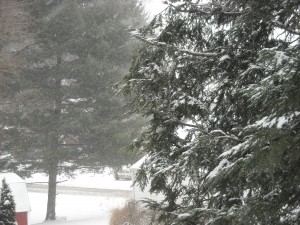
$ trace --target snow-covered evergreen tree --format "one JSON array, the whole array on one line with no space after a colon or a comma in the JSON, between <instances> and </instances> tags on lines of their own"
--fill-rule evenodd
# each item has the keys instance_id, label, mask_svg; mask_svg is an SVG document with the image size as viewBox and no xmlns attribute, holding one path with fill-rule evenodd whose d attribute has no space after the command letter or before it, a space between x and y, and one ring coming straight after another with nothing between
<instances>
[{"instance_id":1,"label":"snow-covered evergreen tree","mask_svg":"<svg viewBox=\"0 0 300 225\"><path fill-rule=\"evenodd\" d=\"M15 225L16 220L15 209L15 202L11 191L7 183L4 178L2 181L0 205L0 225Z\"/></svg>"},{"instance_id":2,"label":"snow-covered evergreen tree","mask_svg":"<svg viewBox=\"0 0 300 225\"><path fill-rule=\"evenodd\" d=\"M169 6L165 11L158 15L146 26L132 33L137 38L141 40L143 44L134 58L130 73L125 79L123 94L134 97L130 103L133 111L151 118L149 128L131 147L137 149L142 149L148 153L148 157L138 175L139 184L143 187L147 182L151 182L151 191L165 194L165 199L161 202L148 202L150 207L161 212L160 219L166 224L192 225L197 224L217 225L240 224L300 224L300 218L300 131L300 6L298 0L216 0L207 2L183 0L165 1Z\"/></svg>"}]
</instances>

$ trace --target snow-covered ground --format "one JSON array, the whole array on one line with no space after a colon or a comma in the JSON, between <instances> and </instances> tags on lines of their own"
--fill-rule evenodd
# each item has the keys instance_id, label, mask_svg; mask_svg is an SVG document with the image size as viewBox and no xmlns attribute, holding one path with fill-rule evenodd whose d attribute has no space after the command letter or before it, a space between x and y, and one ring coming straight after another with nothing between
<instances>
[{"instance_id":1,"label":"snow-covered ground","mask_svg":"<svg viewBox=\"0 0 300 225\"><path fill-rule=\"evenodd\" d=\"M29 217L30 224L49 225L108 225L109 223L110 213L113 208L122 207L128 199L124 198L108 197L88 195L81 195L57 194L56 213L59 219L56 221L44 221L46 212L47 198L47 193L29 192L29 198L32 210ZM76 177L71 179L61 176L58 180L63 180L68 179L67 181L59 184L65 186L95 188L106 189L129 190L131 189L131 181L116 181L108 171L106 171L102 174L96 174L90 173L82 174L78 172ZM32 178L26 179L26 183L47 182L47 177L42 174L35 174Z\"/></svg>"},{"instance_id":2,"label":"snow-covered ground","mask_svg":"<svg viewBox=\"0 0 300 225\"><path fill-rule=\"evenodd\" d=\"M54 225L58 224L63 225L67 224L72 225L108 225L111 209L123 206L126 201L126 198L109 198L97 196L71 195L59 194L57 197L56 211L59 221L53 221L44 222L46 213L47 193L37 193L29 192L29 198L31 205L32 210L29 217L30 224L44 224Z\"/></svg>"}]
</instances>

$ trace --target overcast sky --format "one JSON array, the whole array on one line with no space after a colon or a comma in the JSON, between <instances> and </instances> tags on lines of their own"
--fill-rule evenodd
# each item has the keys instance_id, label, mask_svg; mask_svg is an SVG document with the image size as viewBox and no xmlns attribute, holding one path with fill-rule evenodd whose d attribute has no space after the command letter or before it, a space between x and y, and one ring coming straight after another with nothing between
<instances>
[{"instance_id":1,"label":"overcast sky","mask_svg":"<svg viewBox=\"0 0 300 225\"><path fill-rule=\"evenodd\" d=\"M158 13L159 13L167 6L162 3L162 0L142 0L142 4L143 3L145 7L147 12L148 12L151 17L152 17Z\"/></svg>"}]
</instances>

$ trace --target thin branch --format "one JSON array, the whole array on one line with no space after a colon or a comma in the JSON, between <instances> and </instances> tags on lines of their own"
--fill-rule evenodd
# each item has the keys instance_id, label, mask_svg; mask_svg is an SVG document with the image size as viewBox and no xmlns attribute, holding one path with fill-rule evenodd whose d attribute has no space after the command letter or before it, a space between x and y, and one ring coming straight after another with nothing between
<instances>
[{"instance_id":1,"label":"thin branch","mask_svg":"<svg viewBox=\"0 0 300 225\"><path fill-rule=\"evenodd\" d=\"M201 129L202 130L206 130L204 128L199 125L196 125L184 123L180 121L177 121L178 125L183 126L194 128ZM207 131L204 132L207 133Z\"/></svg>"},{"instance_id":2,"label":"thin branch","mask_svg":"<svg viewBox=\"0 0 300 225\"><path fill-rule=\"evenodd\" d=\"M227 135L224 131L220 130L213 130L209 133L212 134L219 134L217 133L224 135L222 136L227 136Z\"/></svg>"},{"instance_id":3,"label":"thin branch","mask_svg":"<svg viewBox=\"0 0 300 225\"><path fill-rule=\"evenodd\" d=\"M181 12L189 13L202 14L210 15L214 14L213 10L205 11L199 8L195 9L189 9L185 10L180 8L179 6L175 6L171 4L169 4L169 6L174 8L176 11ZM242 14L242 12L236 11L221 11L223 10L219 11L219 15L220 14L228 15L237 16ZM221 8L220 6L219 8Z\"/></svg>"},{"instance_id":4,"label":"thin branch","mask_svg":"<svg viewBox=\"0 0 300 225\"><path fill-rule=\"evenodd\" d=\"M15 9L16 7L20 7L29 6L34 4L37 2L33 2L29 3L28 2L24 3L18 3L17 6L14 2L13 4L5 3L5 6L1 6L1 9L7 9L5 10L10 9Z\"/></svg>"},{"instance_id":5,"label":"thin branch","mask_svg":"<svg viewBox=\"0 0 300 225\"><path fill-rule=\"evenodd\" d=\"M194 52L189 50L177 48L178 47L167 45L166 43L154 41L151 41L144 37L143 37L135 32L131 32L131 35L139 40L140 40L148 44L162 48L165 48L175 50L180 52L183 53L194 56L201 57L215 57L219 55L221 55L217 53L205 52Z\"/></svg>"},{"instance_id":6,"label":"thin branch","mask_svg":"<svg viewBox=\"0 0 300 225\"><path fill-rule=\"evenodd\" d=\"M289 32L295 35L300 35L300 31L291 29L292 28L287 27L283 24L278 21L274 21L273 23L275 23L273 24L279 28L284 29L284 30Z\"/></svg>"},{"instance_id":7,"label":"thin branch","mask_svg":"<svg viewBox=\"0 0 300 225\"><path fill-rule=\"evenodd\" d=\"M0 69L0 72L3 73L8 73L13 75L17 74L13 71L2 69Z\"/></svg>"},{"instance_id":8,"label":"thin branch","mask_svg":"<svg viewBox=\"0 0 300 225\"><path fill-rule=\"evenodd\" d=\"M17 51L14 57L18 56L20 54L27 49L36 45L42 44L45 40L44 40L30 44L26 46L20 50Z\"/></svg>"},{"instance_id":9,"label":"thin branch","mask_svg":"<svg viewBox=\"0 0 300 225\"><path fill-rule=\"evenodd\" d=\"M242 141L240 139L233 135L230 136L228 135L224 136L213 137L216 139L230 139L238 142Z\"/></svg>"},{"instance_id":10,"label":"thin branch","mask_svg":"<svg viewBox=\"0 0 300 225\"><path fill-rule=\"evenodd\" d=\"M73 143L69 143L67 144L57 144L60 146L84 146L87 144L79 144Z\"/></svg>"},{"instance_id":11,"label":"thin branch","mask_svg":"<svg viewBox=\"0 0 300 225\"><path fill-rule=\"evenodd\" d=\"M176 120L168 120L163 123L169 123L171 122L179 124L177 125L188 127L195 128L205 134L211 136L216 139L230 139L238 142L242 141L239 138L234 135L227 135L224 131L220 130L214 130L210 132L207 132L205 128L202 126L198 124L194 125L195 124L189 124ZM214 134L221 134L221 136L214 136Z\"/></svg>"}]
</instances>

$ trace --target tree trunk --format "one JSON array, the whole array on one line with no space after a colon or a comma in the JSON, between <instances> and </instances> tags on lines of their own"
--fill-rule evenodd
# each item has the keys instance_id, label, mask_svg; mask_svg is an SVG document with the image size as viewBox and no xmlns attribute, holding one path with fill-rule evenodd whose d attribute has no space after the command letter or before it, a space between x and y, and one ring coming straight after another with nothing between
<instances>
[{"instance_id":1,"label":"tree trunk","mask_svg":"<svg viewBox=\"0 0 300 225\"><path fill-rule=\"evenodd\" d=\"M56 91L56 96L55 94L54 101L53 116L55 126L51 132L49 132L49 136L51 151L50 156L48 159L48 173L49 177L48 190L48 200L47 205L46 220L56 220L56 213L55 209L56 205L56 194L57 180L59 160L59 140L61 120L62 99L61 94L61 78L59 69L62 61L61 58L61 54L57 54L56 70L57 70L55 86L54 87Z\"/></svg>"},{"instance_id":2,"label":"tree trunk","mask_svg":"<svg viewBox=\"0 0 300 225\"><path fill-rule=\"evenodd\" d=\"M113 169L113 175L115 179L115 180L119 180L118 169Z\"/></svg>"},{"instance_id":3,"label":"tree trunk","mask_svg":"<svg viewBox=\"0 0 300 225\"><path fill-rule=\"evenodd\" d=\"M53 160L53 164L50 167L48 173L49 177L48 190L48 200L47 205L46 220L56 220L56 213L55 209L56 203L56 194L57 176L58 162L55 160ZM57 162L54 162L55 161Z\"/></svg>"}]
</instances>

